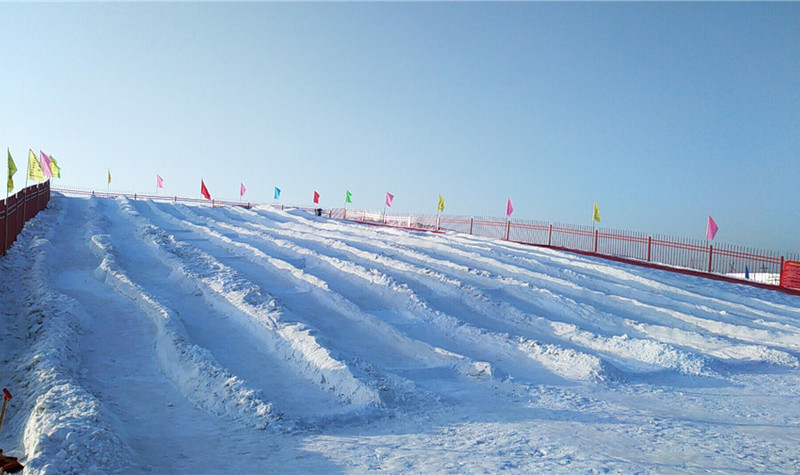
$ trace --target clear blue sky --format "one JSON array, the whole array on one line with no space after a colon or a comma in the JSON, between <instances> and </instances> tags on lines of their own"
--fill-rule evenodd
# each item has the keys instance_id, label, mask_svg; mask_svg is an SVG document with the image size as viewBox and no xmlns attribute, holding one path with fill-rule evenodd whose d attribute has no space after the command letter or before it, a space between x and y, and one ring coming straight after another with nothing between
<instances>
[{"instance_id":1,"label":"clear blue sky","mask_svg":"<svg viewBox=\"0 0 800 475\"><path fill-rule=\"evenodd\" d=\"M244 199L271 203L274 186L282 187L285 204L309 205L314 190L321 192L323 207L342 207L346 189L353 193L353 208L381 210L386 190L395 194L395 212L435 213L439 193L445 196L448 214L503 216L507 197L514 201L514 217L590 225L593 201L599 204L604 227L703 238L708 213L720 224L717 240L794 252L800 248L800 3L480 3L14 4L0 3L0 142L24 169L28 148L54 154L64 171L57 185L105 190L107 168L112 172L112 190L155 192L156 172L165 179L165 194L198 197L201 177L215 198L237 200L240 181L249 189ZM24 170L15 176L18 187L24 183Z\"/></svg>"}]
</instances>

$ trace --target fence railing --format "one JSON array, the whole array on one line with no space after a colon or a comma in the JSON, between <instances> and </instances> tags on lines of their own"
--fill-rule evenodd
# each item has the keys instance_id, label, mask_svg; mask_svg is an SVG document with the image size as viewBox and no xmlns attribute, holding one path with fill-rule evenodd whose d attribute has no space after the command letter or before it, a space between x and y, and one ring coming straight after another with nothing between
<instances>
[{"instance_id":1,"label":"fence railing","mask_svg":"<svg viewBox=\"0 0 800 475\"><path fill-rule=\"evenodd\" d=\"M49 180L45 182L30 186L19 191L5 200L0 201L0 249L4 255L23 228L25 223L32 218L47 205L50 197L50 184Z\"/></svg>"},{"instance_id":2,"label":"fence railing","mask_svg":"<svg viewBox=\"0 0 800 475\"><path fill-rule=\"evenodd\" d=\"M659 235L651 235L641 232L620 230L526 220L507 220L495 217L478 217L419 215L398 215L339 208L324 211L327 217L369 223L376 223L407 228L441 231L450 231L540 246L570 250L697 271L704 273L752 281L770 285L791 287L781 277L786 263L800 261L800 253L785 253L722 243L712 243L702 240Z\"/></svg>"},{"instance_id":3,"label":"fence railing","mask_svg":"<svg viewBox=\"0 0 800 475\"><path fill-rule=\"evenodd\" d=\"M91 190L76 188L60 188L53 187L53 191L71 195L90 196L96 196L100 198L116 198L121 196L135 200L147 200L171 202L194 203L202 203L209 204L213 206L234 206L248 208L252 207L254 203L246 202L240 202L220 200L209 200L197 198L187 198L176 196L158 195L144 194L133 192L103 191Z\"/></svg>"}]
</instances>

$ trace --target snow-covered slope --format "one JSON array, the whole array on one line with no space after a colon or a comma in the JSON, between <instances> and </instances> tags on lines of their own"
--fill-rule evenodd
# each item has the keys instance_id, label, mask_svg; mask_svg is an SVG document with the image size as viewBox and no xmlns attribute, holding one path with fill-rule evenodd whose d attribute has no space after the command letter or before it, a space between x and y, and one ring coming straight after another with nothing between
<instances>
[{"instance_id":1,"label":"snow-covered slope","mask_svg":"<svg viewBox=\"0 0 800 475\"><path fill-rule=\"evenodd\" d=\"M162 473L451 472L597 472L800 471L800 297L458 234L436 235L358 225L269 209L214 208L139 201L70 198L55 194L48 208L29 223L2 263L1 383L14 392L0 444L7 454L20 456L27 473L126 473L139 470Z\"/></svg>"}]
</instances>

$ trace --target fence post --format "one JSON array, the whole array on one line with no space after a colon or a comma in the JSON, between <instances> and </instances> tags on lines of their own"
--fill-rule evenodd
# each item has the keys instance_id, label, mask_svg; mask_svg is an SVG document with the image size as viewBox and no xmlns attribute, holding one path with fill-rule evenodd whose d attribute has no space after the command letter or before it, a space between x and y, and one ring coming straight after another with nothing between
<instances>
[{"instance_id":1,"label":"fence post","mask_svg":"<svg viewBox=\"0 0 800 475\"><path fill-rule=\"evenodd\" d=\"M779 274L779 286L783 286L783 281L782 277L784 265L784 256L781 256Z\"/></svg>"},{"instance_id":2,"label":"fence post","mask_svg":"<svg viewBox=\"0 0 800 475\"><path fill-rule=\"evenodd\" d=\"M597 253L598 245L598 240L599 230L595 230L594 243L594 253Z\"/></svg>"},{"instance_id":3,"label":"fence post","mask_svg":"<svg viewBox=\"0 0 800 475\"><path fill-rule=\"evenodd\" d=\"M552 228L553 228L552 224L549 224L548 235L548 239L547 246L550 247L551 247L552 232Z\"/></svg>"},{"instance_id":4,"label":"fence post","mask_svg":"<svg viewBox=\"0 0 800 475\"><path fill-rule=\"evenodd\" d=\"M471 217L470 219L469 230L469 234L472 235L473 231L473 222L474 218Z\"/></svg>"},{"instance_id":5,"label":"fence post","mask_svg":"<svg viewBox=\"0 0 800 475\"><path fill-rule=\"evenodd\" d=\"M712 260L713 250L713 245L709 245L709 251L708 268L708 272L711 273Z\"/></svg>"},{"instance_id":6,"label":"fence post","mask_svg":"<svg viewBox=\"0 0 800 475\"><path fill-rule=\"evenodd\" d=\"M8 198L4 201L3 222L4 232L3 243L2 248L0 248L1 253L0 254L5 255L7 247L6 246L8 238L8 206L9 200Z\"/></svg>"}]
</instances>

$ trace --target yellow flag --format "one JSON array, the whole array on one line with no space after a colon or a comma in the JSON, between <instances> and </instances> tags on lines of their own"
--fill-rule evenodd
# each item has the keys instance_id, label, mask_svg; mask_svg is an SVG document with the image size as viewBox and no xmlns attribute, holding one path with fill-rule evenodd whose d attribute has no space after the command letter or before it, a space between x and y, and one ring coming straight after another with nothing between
<instances>
[{"instance_id":1,"label":"yellow flag","mask_svg":"<svg viewBox=\"0 0 800 475\"><path fill-rule=\"evenodd\" d=\"M12 157L10 154L10 150L7 150L8 154L8 169L7 192L11 193L14 187L13 176L16 173L17 169Z\"/></svg>"},{"instance_id":2,"label":"yellow flag","mask_svg":"<svg viewBox=\"0 0 800 475\"><path fill-rule=\"evenodd\" d=\"M27 178L32 180L39 181L45 181L45 176L40 164L36 157L33 151L29 149L29 156L28 171Z\"/></svg>"},{"instance_id":3,"label":"yellow flag","mask_svg":"<svg viewBox=\"0 0 800 475\"><path fill-rule=\"evenodd\" d=\"M441 194L439 196L438 207L438 211L443 211L445 208L445 201Z\"/></svg>"},{"instance_id":4,"label":"yellow flag","mask_svg":"<svg viewBox=\"0 0 800 475\"><path fill-rule=\"evenodd\" d=\"M599 208L596 201L594 202L593 221L599 222L597 223L601 222L601 216L600 218Z\"/></svg>"},{"instance_id":5,"label":"yellow flag","mask_svg":"<svg viewBox=\"0 0 800 475\"><path fill-rule=\"evenodd\" d=\"M111 178L110 169L108 171L108 176L107 181L109 185L111 182Z\"/></svg>"}]
</instances>

